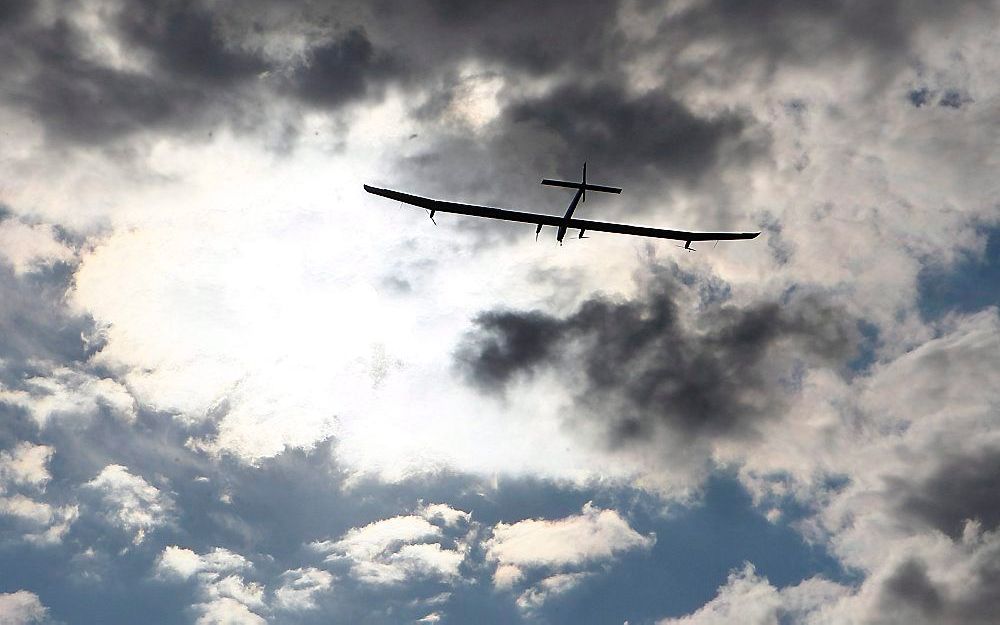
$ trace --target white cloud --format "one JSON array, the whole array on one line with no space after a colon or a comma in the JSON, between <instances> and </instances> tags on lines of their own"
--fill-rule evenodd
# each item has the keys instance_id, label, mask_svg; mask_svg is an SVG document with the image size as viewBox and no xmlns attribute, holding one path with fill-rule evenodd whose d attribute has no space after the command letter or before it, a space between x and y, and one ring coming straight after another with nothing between
<instances>
[{"instance_id":1,"label":"white cloud","mask_svg":"<svg viewBox=\"0 0 1000 625\"><path fill-rule=\"evenodd\" d=\"M268 608L265 599L266 588L263 584L247 580L234 572L254 570L252 563L241 555L224 548L217 547L206 553L199 554L189 549L176 546L166 546L157 559L155 573L160 580L187 580L193 578L197 581L198 595L201 601L193 606L200 614L197 622L208 624L249 624L266 622L253 610L264 611Z\"/></svg>"},{"instance_id":2,"label":"white cloud","mask_svg":"<svg viewBox=\"0 0 1000 625\"><path fill-rule=\"evenodd\" d=\"M187 579L196 574L206 574L213 578L224 572L249 569L253 565L241 555L224 548L218 547L205 554L198 554L191 550L176 546L166 546L157 560L157 573L164 577L176 577L182 579Z\"/></svg>"},{"instance_id":3,"label":"white cloud","mask_svg":"<svg viewBox=\"0 0 1000 625\"><path fill-rule=\"evenodd\" d=\"M266 625L267 621L262 617L250 610L246 605L228 597L222 597L205 603L198 604L194 607L200 611L200 617L195 621L196 625Z\"/></svg>"},{"instance_id":4,"label":"white cloud","mask_svg":"<svg viewBox=\"0 0 1000 625\"><path fill-rule=\"evenodd\" d=\"M207 584L205 588L206 594L211 597L229 598L239 602L249 608L260 609L265 607L264 595L265 589L263 585L255 582L247 582L241 577L237 575L230 575Z\"/></svg>"},{"instance_id":5,"label":"white cloud","mask_svg":"<svg viewBox=\"0 0 1000 625\"><path fill-rule=\"evenodd\" d=\"M19 406L28 411L38 424L44 426L50 419L63 415L76 418L89 416L104 408L108 409L114 414L128 421L135 420L135 400L124 386L112 379L99 377L65 367L55 367L44 376L32 377L24 381L22 390L4 389L0 384L0 401Z\"/></svg>"},{"instance_id":6,"label":"white cloud","mask_svg":"<svg viewBox=\"0 0 1000 625\"><path fill-rule=\"evenodd\" d=\"M778 625L782 623L822 623L822 613L828 605L849 594L851 589L821 578L807 579L794 586L778 590L765 578L758 575L752 565L748 563L743 569L730 573L726 585L720 588L717 596L692 614L680 618L660 620L658 625Z\"/></svg>"},{"instance_id":7,"label":"white cloud","mask_svg":"<svg viewBox=\"0 0 1000 625\"><path fill-rule=\"evenodd\" d=\"M516 605L523 610L528 611L538 608L551 597L562 594L573 588L592 575L591 573L560 573L545 578L533 586L528 588L521 593L516 600Z\"/></svg>"},{"instance_id":8,"label":"white cloud","mask_svg":"<svg viewBox=\"0 0 1000 625\"><path fill-rule=\"evenodd\" d=\"M471 513L456 509L446 504L440 503L435 504L429 504L420 506L416 511L416 513L428 520L440 519L444 522L446 526L455 526L462 522L468 523L471 519Z\"/></svg>"},{"instance_id":9,"label":"white cloud","mask_svg":"<svg viewBox=\"0 0 1000 625\"><path fill-rule=\"evenodd\" d=\"M493 536L485 542L487 559L498 563L498 583L505 584L517 576L510 567L524 568L558 568L574 567L601 560L609 559L619 553L635 549L649 549L656 543L655 535L644 536L636 532L615 510L602 510L587 502L579 515L554 520L530 519L511 524L500 523L493 527Z\"/></svg>"},{"instance_id":10,"label":"white cloud","mask_svg":"<svg viewBox=\"0 0 1000 625\"><path fill-rule=\"evenodd\" d=\"M524 578L525 572L521 567L511 564L501 564L496 569L493 576L493 580L494 586L498 589L509 589L519 582Z\"/></svg>"},{"instance_id":11,"label":"white cloud","mask_svg":"<svg viewBox=\"0 0 1000 625\"><path fill-rule=\"evenodd\" d=\"M44 445L36 445L22 440L10 451L0 451L0 493L9 485L28 485L42 490L51 477L46 466L54 451L52 447Z\"/></svg>"},{"instance_id":12,"label":"white cloud","mask_svg":"<svg viewBox=\"0 0 1000 625\"><path fill-rule=\"evenodd\" d=\"M766 506L792 496L817 511L797 525L807 539L824 543L841 562L865 575L857 590L831 599L815 622L876 622L888 612L899 614L899 623L972 623L989 593L990 562L1000 551L1000 537L993 527L983 528L975 521L978 514L997 515L977 493L995 482L993 458L1000 448L996 406L1000 405L1000 313L993 309L976 314L947 317L938 327L939 335L904 353L877 363L867 374L846 382L824 374L806 377L802 402L753 448L743 450L741 476L757 500ZM831 489L827 480L833 476L842 485ZM749 584L773 599L774 592ZM749 586L737 579L732 590ZM919 606L936 605L931 614ZM955 534L964 521L965 534ZM721 602L709 611L719 613Z\"/></svg>"},{"instance_id":13,"label":"white cloud","mask_svg":"<svg viewBox=\"0 0 1000 625\"><path fill-rule=\"evenodd\" d=\"M412 577L434 577L447 580L459 577L459 567L465 558L466 545L458 541L455 549L443 547L441 543L445 538L442 528L429 522L424 516L408 515L376 521L366 526L349 530L338 540L313 543L312 548L328 554L327 561L342 559L350 562L352 573L361 580L373 584L397 584ZM432 518L442 517L439 509ZM446 525L450 516L445 516Z\"/></svg>"},{"instance_id":14,"label":"white cloud","mask_svg":"<svg viewBox=\"0 0 1000 625\"><path fill-rule=\"evenodd\" d=\"M74 251L56 238L53 226L46 224L38 224L30 225L15 219L4 219L0 215L0 256L9 262L17 273L21 273L49 265L55 262L72 260L75 256Z\"/></svg>"},{"instance_id":15,"label":"white cloud","mask_svg":"<svg viewBox=\"0 0 1000 625\"><path fill-rule=\"evenodd\" d=\"M282 574L282 584L274 593L276 606L283 609L292 610L306 610L317 608L316 595L328 591L332 585L333 575L326 571L312 567L307 567L287 571Z\"/></svg>"},{"instance_id":16,"label":"white cloud","mask_svg":"<svg viewBox=\"0 0 1000 625\"><path fill-rule=\"evenodd\" d=\"M484 543L487 560L497 563L493 576L494 587L499 590L511 590L526 580L529 572L535 570L549 571L548 575L524 589L515 600L521 610L534 610L550 598L564 593L594 573L586 571L562 572L568 569L579 569L611 558L620 553L637 549L649 549L657 542L654 534L644 536L638 533L615 510L601 510L589 502L582 509L581 514L553 520L535 519L522 520L513 524L498 523L493 529L492 537Z\"/></svg>"},{"instance_id":17,"label":"white cloud","mask_svg":"<svg viewBox=\"0 0 1000 625\"><path fill-rule=\"evenodd\" d=\"M163 493L139 476L132 474L122 465L112 464L105 467L95 478L83 485L99 493L105 510L104 515L108 522L120 528L127 533L134 532L133 541L137 545L144 540L146 533L167 523L174 508L174 503L170 496Z\"/></svg>"},{"instance_id":18,"label":"white cloud","mask_svg":"<svg viewBox=\"0 0 1000 625\"><path fill-rule=\"evenodd\" d=\"M39 545L48 545L60 543L72 524L79 517L79 509L77 505L56 506L30 498L21 494L14 494L10 496L0 496L0 515L5 515L17 519L22 538L26 541Z\"/></svg>"},{"instance_id":19,"label":"white cloud","mask_svg":"<svg viewBox=\"0 0 1000 625\"><path fill-rule=\"evenodd\" d=\"M0 593L0 625L27 625L41 622L46 618L47 609L36 594L25 590L19 590L11 593Z\"/></svg>"}]
</instances>

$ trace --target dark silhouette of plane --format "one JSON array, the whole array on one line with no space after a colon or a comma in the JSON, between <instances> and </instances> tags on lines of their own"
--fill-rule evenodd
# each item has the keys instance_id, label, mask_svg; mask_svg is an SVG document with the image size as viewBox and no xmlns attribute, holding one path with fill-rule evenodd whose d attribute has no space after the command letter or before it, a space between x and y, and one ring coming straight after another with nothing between
<instances>
[{"instance_id":1,"label":"dark silhouette of plane","mask_svg":"<svg viewBox=\"0 0 1000 625\"><path fill-rule=\"evenodd\" d=\"M691 232L578 219L572 217L579 203L585 202L587 190L593 191L620 194L623 189L587 183L586 163L584 163L581 183L547 179L540 181L545 185L573 188L577 190L568 208L563 216L540 214L437 200L386 189L364 185L364 189L370 193L427 209L433 222L435 213L440 212L475 216L516 222L536 224L536 240L544 225L557 227L556 239L561 245L568 230L579 229L579 238L585 238L585 231L596 231L685 241L684 248L692 252L691 243L697 241L743 240L756 238L761 232Z\"/></svg>"}]
</instances>

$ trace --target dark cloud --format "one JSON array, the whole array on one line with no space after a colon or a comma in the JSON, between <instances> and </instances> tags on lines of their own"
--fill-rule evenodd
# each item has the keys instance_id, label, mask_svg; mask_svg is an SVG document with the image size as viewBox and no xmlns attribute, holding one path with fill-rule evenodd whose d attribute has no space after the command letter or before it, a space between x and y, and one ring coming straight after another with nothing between
<instances>
[{"instance_id":1,"label":"dark cloud","mask_svg":"<svg viewBox=\"0 0 1000 625\"><path fill-rule=\"evenodd\" d=\"M72 142L85 143L98 143L143 130L150 130L184 117L193 123L206 103L205 93L179 85L175 87L139 72L111 69L80 56L81 35L64 21L33 35L37 64L30 70L31 76L26 84L20 85L15 97L29 107L32 113L40 118L54 137Z\"/></svg>"},{"instance_id":2,"label":"dark cloud","mask_svg":"<svg viewBox=\"0 0 1000 625\"><path fill-rule=\"evenodd\" d=\"M883 588L883 601L892 604L901 604L916 609L925 616L939 616L943 606L943 600L940 593L928 576L926 563L917 559L908 559L901 564L890 576L885 582Z\"/></svg>"},{"instance_id":3,"label":"dark cloud","mask_svg":"<svg viewBox=\"0 0 1000 625\"><path fill-rule=\"evenodd\" d=\"M586 0L570 3L538 3L531 0L514 0L509 2L444 0L428 0L403 4L381 0L372 5L375 27L395 46L412 58L423 75L439 73L443 67L475 60L533 74L550 74L570 68L578 68L595 74L611 68L618 56L615 52L624 44L617 32L616 18L620 3L597 0Z\"/></svg>"},{"instance_id":4,"label":"dark cloud","mask_svg":"<svg viewBox=\"0 0 1000 625\"><path fill-rule=\"evenodd\" d=\"M802 367L812 364L842 368L854 352L860 336L854 319L820 295L791 293L776 301L756 301L741 307L719 300L717 288L698 289L697 279L672 266L656 266L641 295L634 300L614 300L601 296L592 297L566 318L535 311L487 311L476 318L474 328L456 351L456 368L473 384L488 392L501 393L513 382L541 372L562 373L565 384L575 396L579 413L593 415L606 427L612 444L641 440L663 427L682 435L752 435L755 421L777 416ZM687 319L680 307L698 306L694 319Z\"/></svg>"},{"instance_id":5,"label":"dark cloud","mask_svg":"<svg viewBox=\"0 0 1000 625\"><path fill-rule=\"evenodd\" d=\"M454 96L455 76L474 64L506 77L513 86L500 96L511 123L535 122L569 143L576 162L581 151L607 156L609 164L635 147L630 164L664 167L665 175L684 178L700 171L716 156L715 142L738 132L749 120L737 115L707 115L682 108L678 94L707 79L717 81L742 75L756 61L773 71L785 65L814 64L856 54L868 55L873 83L886 84L885 74L897 71L910 56L914 32L952 22L963 11L931 2L866 4L854 2L724 1L699 3L664 17L659 3L633 3L628 8L659 28L660 36L634 42L620 26L623 3L588 0L571 4L557 3L426 0L401 4L392 2L323 4L306 1L250 6L243 3L176 0L155 3L127 1L101 9L106 28L99 36L68 17L82 9L74 2L59 4L59 19L44 21L32 3L16 0L0 8L1 52L7 60L4 89L41 119L55 137L77 143L103 143L148 130L185 134L211 124L229 123L240 131L255 132L270 104L290 98L333 112L346 103L380 98L385 84L398 83L413 97L415 114L423 115ZM620 91L625 69L640 59L663 59L662 74L672 92L627 97ZM709 71L675 61L690 47L708 42L722 43ZM126 57L144 68L115 66L93 54L103 45L95 37L114 36ZM544 77L560 87L553 94L524 99L518 86L525 77ZM942 97L941 106L964 106L968 97ZM301 54L266 42L299 41ZM967 5L989 6L986 2L970 0Z\"/></svg>"},{"instance_id":6,"label":"dark cloud","mask_svg":"<svg viewBox=\"0 0 1000 625\"><path fill-rule=\"evenodd\" d=\"M933 623L937 625L948 625L987 624L996 622L995 616L1000 608L1000 555L995 548L988 548L990 552L985 554L972 569L972 575L966 578L960 586L948 586L936 581L949 578L953 571L947 570L934 570L930 564L918 558L911 558L902 562L884 582L880 590L879 613L883 616L875 622L884 623Z\"/></svg>"},{"instance_id":7,"label":"dark cloud","mask_svg":"<svg viewBox=\"0 0 1000 625\"><path fill-rule=\"evenodd\" d=\"M966 521L978 521L985 530L992 530L1000 526L1000 498L996 497L1000 489L1000 449L986 449L975 454L946 457L925 480L912 482L896 479L889 482L887 486L900 512L908 518L913 519L939 530L956 539L961 537Z\"/></svg>"},{"instance_id":8,"label":"dark cloud","mask_svg":"<svg viewBox=\"0 0 1000 625\"><path fill-rule=\"evenodd\" d=\"M818 0L799 1L791 0L714 0L692 4L687 10L677 12L660 23L657 45L677 54L695 44L708 41L719 43L710 68L713 80L734 78L754 66L761 68L769 75L784 67L813 67L850 59L866 62L867 70L862 76L872 91L879 91L889 84L892 76L906 68L918 52L915 48L917 34L935 29L945 30L973 7L991 11L990 3L982 0L971 0L946 6L929 0L914 2L895 0L875 4L845 0L836 1ZM670 68L670 75L697 77L699 68Z\"/></svg>"},{"instance_id":9,"label":"dark cloud","mask_svg":"<svg viewBox=\"0 0 1000 625\"><path fill-rule=\"evenodd\" d=\"M377 52L363 30L352 29L340 38L314 47L309 53L306 62L292 73L292 88L304 100L313 105L332 108L349 101L359 99L369 94L373 85L399 72L398 62Z\"/></svg>"},{"instance_id":10,"label":"dark cloud","mask_svg":"<svg viewBox=\"0 0 1000 625\"><path fill-rule=\"evenodd\" d=\"M714 181L726 173L747 170L768 157L770 137L741 112L698 113L662 89L634 95L620 81L591 85L567 84L539 95L524 94L506 99L497 118L480 132L461 127L425 140L415 153L401 159L398 177L385 183L410 188L417 193L469 202L551 213L562 213L571 196L537 184L540 177L579 179L582 163L587 160L590 181L624 187L622 198L590 195L602 219L666 225L662 212L652 218L647 212L652 204L661 210L679 190L698 194L704 209L685 224L692 229L732 228L733 222L747 223L746 207ZM461 227L496 237L532 236L530 230L492 222L464 220ZM578 214L585 215L591 210L588 202Z\"/></svg>"},{"instance_id":11,"label":"dark cloud","mask_svg":"<svg viewBox=\"0 0 1000 625\"><path fill-rule=\"evenodd\" d=\"M257 54L237 48L238 42L227 42L223 37L219 15L213 15L209 9L189 0L159 2L136 2L126 5L119 15L119 24L125 40L131 46L145 50L151 53L159 69L180 78L227 86L256 75L269 68L268 63Z\"/></svg>"},{"instance_id":12,"label":"dark cloud","mask_svg":"<svg viewBox=\"0 0 1000 625\"><path fill-rule=\"evenodd\" d=\"M664 91L651 91L638 96L631 96L622 85L602 84L590 87L567 85L539 98L515 101L504 114L507 124L526 124L541 134L551 133L557 137L559 151L554 157L567 160L590 155L604 164L602 171L616 179L657 177L693 182L716 166L725 141L738 142L748 121L733 112L712 116L700 116ZM741 147L750 157L761 147L747 140Z\"/></svg>"},{"instance_id":13,"label":"dark cloud","mask_svg":"<svg viewBox=\"0 0 1000 625\"><path fill-rule=\"evenodd\" d=\"M0 28L17 22L29 14L34 6L31 0L7 0L0 4Z\"/></svg>"},{"instance_id":14,"label":"dark cloud","mask_svg":"<svg viewBox=\"0 0 1000 625\"><path fill-rule=\"evenodd\" d=\"M217 123L241 110L239 94L230 91L238 80L245 79L252 64L242 56L212 48L213 40L205 30L209 27L202 21L177 14L158 29L142 21L147 31L132 33L150 52L156 67L150 71L110 66L94 58L92 37L69 21L60 19L51 24L28 22L13 30L0 50L8 51L12 70L4 81L13 98L43 123L51 140L82 144L101 144L140 132L166 129L186 134L208 123ZM124 41L131 55L138 51L136 42ZM134 16L138 14L126 8L122 15Z\"/></svg>"}]
</instances>

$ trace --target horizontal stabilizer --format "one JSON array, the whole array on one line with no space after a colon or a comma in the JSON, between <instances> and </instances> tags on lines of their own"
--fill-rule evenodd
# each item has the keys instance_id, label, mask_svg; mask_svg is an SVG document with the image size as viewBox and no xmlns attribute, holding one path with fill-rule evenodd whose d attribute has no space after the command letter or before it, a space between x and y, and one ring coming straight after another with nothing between
<instances>
[{"instance_id":1,"label":"horizontal stabilizer","mask_svg":"<svg viewBox=\"0 0 1000 625\"><path fill-rule=\"evenodd\" d=\"M544 185L564 187L578 189L582 188L586 190L619 194L623 191L621 188L591 184L587 183L573 182L549 179L544 179L540 183Z\"/></svg>"}]
</instances>

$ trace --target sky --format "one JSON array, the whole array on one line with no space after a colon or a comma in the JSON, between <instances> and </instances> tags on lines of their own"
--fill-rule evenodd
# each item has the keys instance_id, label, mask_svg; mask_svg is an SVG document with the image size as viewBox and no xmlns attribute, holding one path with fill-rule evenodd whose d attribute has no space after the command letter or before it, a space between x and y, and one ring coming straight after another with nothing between
<instances>
[{"instance_id":1,"label":"sky","mask_svg":"<svg viewBox=\"0 0 1000 625\"><path fill-rule=\"evenodd\" d=\"M471 623L682 625L989 624L1000 614L1000 119L1000 7L993 1L527 0L284 0L9 0L0 5L0 501L0 625L145 622L158 624ZM562 214L573 194L537 184L542 177L575 179L587 161L590 182L623 187L621 196L590 194L578 217L675 229L762 231L756 240L697 244L692 254L667 241L597 233L558 246L550 229L439 214L364 193L363 183L452 201Z\"/></svg>"}]
</instances>

